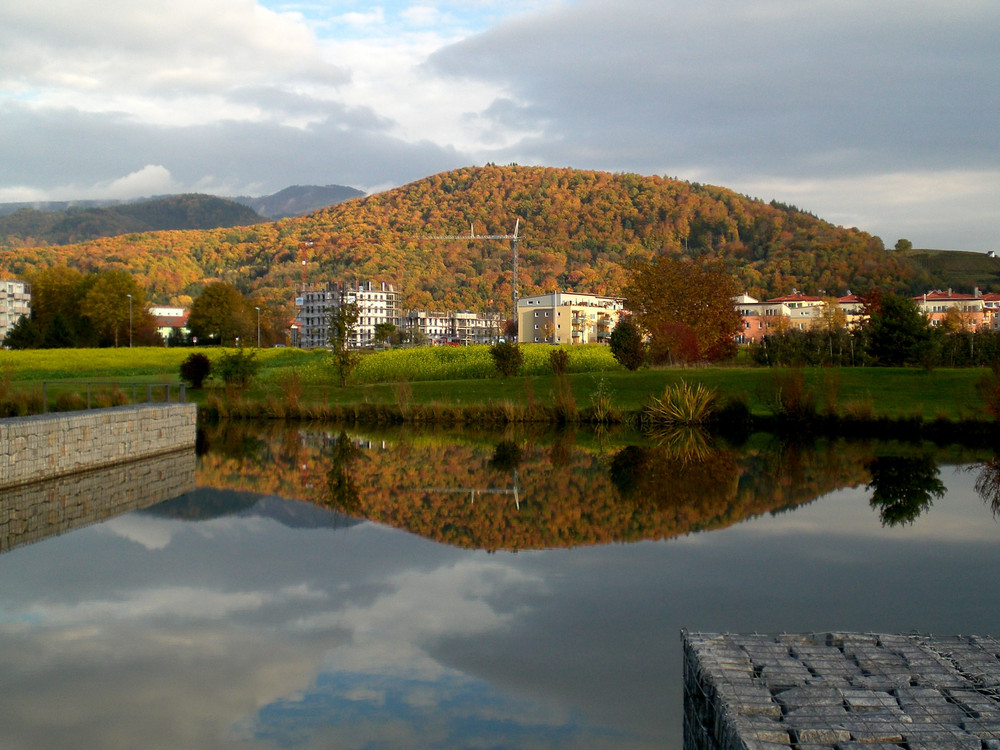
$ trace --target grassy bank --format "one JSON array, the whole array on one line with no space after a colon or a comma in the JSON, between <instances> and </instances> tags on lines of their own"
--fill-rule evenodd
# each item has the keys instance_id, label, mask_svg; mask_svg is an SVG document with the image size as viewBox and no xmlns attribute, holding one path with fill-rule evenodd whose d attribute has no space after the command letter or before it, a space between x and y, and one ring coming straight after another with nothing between
<instances>
[{"instance_id":1,"label":"grassy bank","mask_svg":"<svg viewBox=\"0 0 1000 750\"><path fill-rule=\"evenodd\" d=\"M548 359L552 346L524 345L525 365L520 376L502 379L493 370L487 347L423 348L364 354L347 388L338 387L326 353L274 348L255 352L261 368L251 387L239 397L241 411L277 414L282 404L314 408L317 414L370 409L423 410L427 414L465 408L472 415L521 409L537 414L579 414L602 404L624 413L640 410L652 396L681 380L715 389L723 400L741 400L755 417L763 418L805 406L820 415L830 414L848 419L937 420L966 421L986 418L975 384L986 374L984 369L814 368L794 372L742 366L648 369L630 373L618 367L605 346L569 347L569 369L563 380L552 375ZM205 353L215 362L225 351L215 348L197 349L124 348L95 350L0 351L0 397L40 391L40 381L69 381L178 382L178 366L193 350ZM205 405L210 398L222 403L228 397L221 384L210 380L203 391L189 391L189 398Z\"/></svg>"}]
</instances>

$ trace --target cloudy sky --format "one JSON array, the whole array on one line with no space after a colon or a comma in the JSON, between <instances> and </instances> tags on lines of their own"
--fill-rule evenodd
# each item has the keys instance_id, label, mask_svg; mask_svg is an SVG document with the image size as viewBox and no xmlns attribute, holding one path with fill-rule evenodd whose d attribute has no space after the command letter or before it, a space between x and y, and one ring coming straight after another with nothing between
<instances>
[{"instance_id":1,"label":"cloudy sky","mask_svg":"<svg viewBox=\"0 0 1000 750\"><path fill-rule=\"evenodd\" d=\"M140 196L185 191L261 195L295 184L346 184L372 193L451 168L494 161L656 174L723 185L755 197L793 203L831 221L880 234L889 246L902 236L921 246L979 250L1000 249L1000 3L991 0L421 0L367 3L350 0L183 0L160 1L0 0L0 201Z\"/></svg>"}]
</instances>

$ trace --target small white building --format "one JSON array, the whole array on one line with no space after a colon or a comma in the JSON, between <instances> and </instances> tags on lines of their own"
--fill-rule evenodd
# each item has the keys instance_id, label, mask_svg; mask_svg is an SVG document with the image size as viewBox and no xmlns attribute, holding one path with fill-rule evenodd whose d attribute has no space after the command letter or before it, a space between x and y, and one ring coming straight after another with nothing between
<instances>
[{"instance_id":1,"label":"small white building","mask_svg":"<svg viewBox=\"0 0 1000 750\"><path fill-rule=\"evenodd\" d=\"M6 336L8 331L22 318L30 315L31 294L30 285L26 282L15 279L0 279L0 344Z\"/></svg>"},{"instance_id":2,"label":"small white building","mask_svg":"<svg viewBox=\"0 0 1000 750\"><path fill-rule=\"evenodd\" d=\"M186 337L190 333L187 326L189 311L182 307L149 306L147 311L154 318L156 329L164 341L168 341L171 335L175 330Z\"/></svg>"}]
</instances>

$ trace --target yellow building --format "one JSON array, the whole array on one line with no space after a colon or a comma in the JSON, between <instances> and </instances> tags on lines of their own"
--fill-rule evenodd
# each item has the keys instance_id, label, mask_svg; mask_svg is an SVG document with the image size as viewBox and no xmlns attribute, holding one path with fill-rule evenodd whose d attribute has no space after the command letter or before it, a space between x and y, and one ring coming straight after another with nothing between
<instances>
[{"instance_id":1,"label":"yellow building","mask_svg":"<svg viewBox=\"0 0 1000 750\"><path fill-rule=\"evenodd\" d=\"M555 292L547 294L520 298L518 302L518 340L523 343L582 344L591 343L608 343L611 333L623 311L622 299L588 294Z\"/></svg>"}]
</instances>

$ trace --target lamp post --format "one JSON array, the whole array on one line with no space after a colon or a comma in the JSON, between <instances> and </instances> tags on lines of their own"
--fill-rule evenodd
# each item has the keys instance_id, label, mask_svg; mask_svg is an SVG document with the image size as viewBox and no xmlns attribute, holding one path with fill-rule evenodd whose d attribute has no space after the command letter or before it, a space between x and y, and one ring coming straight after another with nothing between
<instances>
[{"instance_id":1,"label":"lamp post","mask_svg":"<svg viewBox=\"0 0 1000 750\"><path fill-rule=\"evenodd\" d=\"M255 309L257 313L257 347L259 350L261 344L260 331L260 307L256 305Z\"/></svg>"},{"instance_id":2,"label":"lamp post","mask_svg":"<svg viewBox=\"0 0 1000 750\"><path fill-rule=\"evenodd\" d=\"M132 348L132 303L133 299L132 294L127 294L129 302L129 348Z\"/></svg>"}]
</instances>

